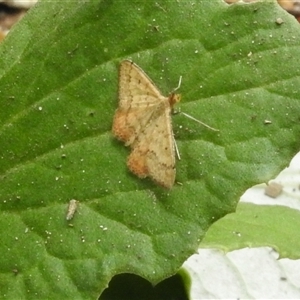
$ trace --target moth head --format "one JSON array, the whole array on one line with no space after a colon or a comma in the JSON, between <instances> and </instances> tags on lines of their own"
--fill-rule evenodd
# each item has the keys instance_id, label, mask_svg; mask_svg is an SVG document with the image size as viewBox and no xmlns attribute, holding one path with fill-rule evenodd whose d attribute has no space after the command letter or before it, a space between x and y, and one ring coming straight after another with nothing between
<instances>
[{"instance_id":1,"label":"moth head","mask_svg":"<svg viewBox=\"0 0 300 300\"><path fill-rule=\"evenodd\" d=\"M177 103L181 100L181 95L179 94L171 93L168 99L169 99L169 103L171 108Z\"/></svg>"}]
</instances>

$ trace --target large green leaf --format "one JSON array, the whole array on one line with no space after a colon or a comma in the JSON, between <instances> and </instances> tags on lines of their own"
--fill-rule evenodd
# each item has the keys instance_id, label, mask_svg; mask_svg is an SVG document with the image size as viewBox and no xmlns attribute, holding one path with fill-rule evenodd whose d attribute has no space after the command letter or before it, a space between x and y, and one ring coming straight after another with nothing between
<instances>
[{"instance_id":1,"label":"large green leaf","mask_svg":"<svg viewBox=\"0 0 300 300\"><path fill-rule=\"evenodd\" d=\"M114 275L125 272L137 274L155 283L176 272L186 258L194 252L210 224L234 210L241 193L253 184L269 180L284 167L299 148L299 52L300 33L297 22L273 2L228 6L222 1L99 1L87 1L41 2L15 27L0 48L1 153L0 230L0 297L37 299L58 297L66 299L93 298L100 294ZM174 132L182 159L176 164L178 185L168 192L148 180L135 177L126 169L126 158L130 152L111 135L112 120L118 101L118 63L126 57L138 63L166 95L177 85L179 77L183 76L181 110L220 130L216 133L180 115L173 118ZM81 201L71 227L65 219L68 202L73 198ZM280 17L285 23L275 22Z\"/></svg>"}]
</instances>

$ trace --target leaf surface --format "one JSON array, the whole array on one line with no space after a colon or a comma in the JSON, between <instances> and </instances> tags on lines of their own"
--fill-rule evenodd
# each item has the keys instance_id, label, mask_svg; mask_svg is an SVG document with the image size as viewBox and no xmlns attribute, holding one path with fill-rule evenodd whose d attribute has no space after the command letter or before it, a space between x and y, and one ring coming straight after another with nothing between
<instances>
[{"instance_id":1,"label":"leaf surface","mask_svg":"<svg viewBox=\"0 0 300 300\"><path fill-rule=\"evenodd\" d=\"M10 33L0 48L0 89L1 95L0 126L0 215L0 254L0 298L50 298L78 299L95 298L104 290L113 276L120 273L134 273L156 283L176 272L186 258L196 251L200 241L211 224L228 213L233 212L240 195L250 186L270 179L286 165L299 148L299 51L300 32L298 23L274 3L260 3L228 6L221 1L176 2L152 1L103 1L82 2L39 2ZM127 170L125 162L130 150L112 136L111 130L113 115L118 103L118 66L123 59L131 59L147 73L165 96L177 86L180 75L183 79L180 91L182 95L181 110L221 131L216 133L180 115L173 117L173 129L181 156L176 165L178 183L170 191L162 189L147 179L139 179ZM68 204L71 199L79 200L78 209L70 224L65 220ZM280 26L275 22L279 16L285 21Z\"/></svg>"}]
</instances>

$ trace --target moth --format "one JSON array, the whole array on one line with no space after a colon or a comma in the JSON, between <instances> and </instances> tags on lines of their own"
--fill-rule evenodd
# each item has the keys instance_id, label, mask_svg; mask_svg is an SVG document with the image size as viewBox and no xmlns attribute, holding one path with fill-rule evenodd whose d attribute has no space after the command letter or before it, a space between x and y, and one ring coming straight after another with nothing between
<instances>
[{"instance_id":1,"label":"moth","mask_svg":"<svg viewBox=\"0 0 300 300\"><path fill-rule=\"evenodd\" d=\"M180 87L181 78L177 88L172 91L168 97L163 96L159 90L148 76L144 72L141 68L131 61L125 60L120 63L119 80L119 106L114 115L112 132L120 140L125 142L125 146L130 146L132 150L127 160L127 165L131 172L141 178L149 177L159 185L169 189L174 185L176 174L175 164L176 158L176 152L179 155L173 133L172 126L171 113L174 105L180 101L180 95L174 92ZM186 116L214 130L215 129L196 119L187 114L183 113Z\"/></svg>"}]
</instances>

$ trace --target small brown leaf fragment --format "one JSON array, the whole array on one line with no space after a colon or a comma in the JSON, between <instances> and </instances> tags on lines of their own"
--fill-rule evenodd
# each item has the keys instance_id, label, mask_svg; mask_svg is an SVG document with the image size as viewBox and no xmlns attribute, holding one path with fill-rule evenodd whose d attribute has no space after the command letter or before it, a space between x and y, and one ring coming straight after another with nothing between
<instances>
[{"instance_id":1,"label":"small brown leaf fragment","mask_svg":"<svg viewBox=\"0 0 300 300\"><path fill-rule=\"evenodd\" d=\"M266 195L272 198L276 198L282 193L283 187L281 184L274 182L272 182L268 184L265 189L265 195Z\"/></svg>"}]
</instances>

